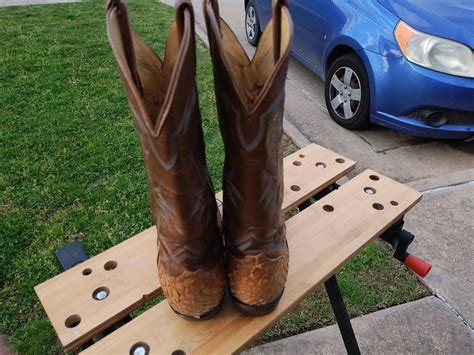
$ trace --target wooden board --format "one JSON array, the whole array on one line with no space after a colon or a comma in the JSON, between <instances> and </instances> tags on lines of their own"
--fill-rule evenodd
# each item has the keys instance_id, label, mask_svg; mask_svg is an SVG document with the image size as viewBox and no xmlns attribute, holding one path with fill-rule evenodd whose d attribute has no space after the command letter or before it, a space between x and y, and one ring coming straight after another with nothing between
<instances>
[{"instance_id":1,"label":"wooden board","mask_svg":"<svg viewBox=\"0 0 474 355\"><path fill-rule=\"evenodd\" d=\"M290 263L289 274L285 292L277 309L269 315L254 318L244 316L232 307L228 298L222 311L213 319L201 322L192 322L181 319L171 311L165 300L132 321L84 351L82 354L129 354L131 348L139 342L147 344L150 348L150 354L171 354L178 349L187 354L225 354L240 352L255 338L295 306L316 287L336 272L368 243L378 236L408 211L421 197L421 193L372 171L368 170L290 219L287 223L287 234L290 251ZM370 188L373 194L365 192L365 188Z\"/></svg>"},{"instance_id":2,"label":"wooden board","mask_svg":"<svg viewBox=\"0 0 474 355\"><path fill-rule=\"evenodd\" d=\"M80 345L97 334L159 294L161 290L156 269L156 258L157 252L155 227L151 227L143 232L92 258L35 287L36 292L64 348L70 350ZM316 193L327 187L354 168L355 163L348 159L315 144L312 144L284 159L284 175L285 183L283 209L288 211ZM108 297L100 301L93 299L93 292L102 287L107 287L109 291ZM216 198L222 200L221 194L217 193ZM115 264L115 268L111 268Z\"/></svg>"}]
</instances>

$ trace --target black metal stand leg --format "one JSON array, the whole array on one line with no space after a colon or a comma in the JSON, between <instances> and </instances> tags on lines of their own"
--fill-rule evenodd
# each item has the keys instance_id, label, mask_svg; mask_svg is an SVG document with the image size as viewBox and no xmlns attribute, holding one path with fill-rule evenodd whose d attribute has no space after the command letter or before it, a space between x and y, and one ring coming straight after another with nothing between
<instances>
[{"instance_id":1,"label":"black metal stand leg","mask_svg":"<svg viewBox=\"0 0 474 355\"><path fill-rule=\"evenodd\" d=\"M308 207L311 206L311 203L309 199L304 201L299 205L298 204L298 208L301 212L302 211Z\"/></svg>"},{"instance_id":2,"label":"black metal stand leg","mask_svg":"<svg viewBox=\"0 0 474 355\"><path fill-rule=\"evenodd\" d=\"M359 355L360 351L344 302L336 279L336 275L332 275L325 283L325 287L334 313L337 321L338 326L342 336L346 349L347 353L350 355Z\"/></svg>"}]
</instances>

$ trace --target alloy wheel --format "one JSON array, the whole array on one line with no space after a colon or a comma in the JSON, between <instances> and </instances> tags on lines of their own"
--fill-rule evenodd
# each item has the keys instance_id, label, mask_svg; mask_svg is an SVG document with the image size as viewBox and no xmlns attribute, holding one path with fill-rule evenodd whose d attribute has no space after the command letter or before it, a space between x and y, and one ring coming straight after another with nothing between
<instances>
[{"instance_id":1,"label":"alloy wheel","mask_svg":"<svg viewBox=\"0 0 474 355\"><path fill-rule=\"evenodd\" d=\"M354 70L344 66L337 69L331 78L331 81L329 87L329 95L331 107L337 115L339 117L344 120L350 120L356 115L361 105L362 92L361 87L361 82L358 76Z\"/></svg>"},{"instance_id":2,"label":"alloy wheel","mask_svg":"<svg viewBox=\"0 0 474 355\"><path fill-rule=\"evenodd\" d=\"M251 6L247 9L246 22L246 28L248 39L251 41L255 38L257 30L256 25L257 27L257 17L255 9Z\"/></svg>"}]
</instances>

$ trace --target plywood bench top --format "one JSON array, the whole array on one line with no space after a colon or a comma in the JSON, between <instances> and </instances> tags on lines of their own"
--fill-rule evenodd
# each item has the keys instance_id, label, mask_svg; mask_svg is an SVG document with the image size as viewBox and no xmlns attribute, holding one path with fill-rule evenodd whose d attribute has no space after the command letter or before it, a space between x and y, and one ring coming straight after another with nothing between
<instances>
[{"instance_id":1,"label":"plywood bench top","mask_svg":"<svg viewBox=\"0 0 474 355\"><path fill-rule=\"evenodd\" d=\"M36 292L65 350L70 350L82 344L141 306L161 293L161 289L156 270L156 227L152 227L139 234L35 287ZM284 179L285 183L283 209L286 212L332 184L354 168L354 162L340 155L315 144L311 144L284 159ZM106 299L99 301L93 299L92 295L99 287L107 287L110 293ZM229 313L229 307L225 307L223 315ZM217 193L215 198L222 200L221 193ZM294 223L292 218L288 223L289 227ZM128 353L129 350L121 349L121 352ZM307 225L310 230L313 225Z\"/></svg>"},{"instance_id":2,"label":"plywood bench top","mask_svg":"<svg viewBox=\"0 0 474 355\"><path fill-rule=\"evenodd\" d=\"M129 354L136 344L146 344L150 350L150 354L221 354L236 353L242 350L264 331L295 306L308 294L337 271L366 245L404 215L422 197L419 192L372 171L367 170L287 221L287 235L290 252L290 263L288 279L283 296L275 312L262 317L247 317L238 312L227 299L221 312L212 319L200 322L192 322L181 319L170 310L166 300L153 307L84 351L83 354Z\"/></svg>"}]
</instances>

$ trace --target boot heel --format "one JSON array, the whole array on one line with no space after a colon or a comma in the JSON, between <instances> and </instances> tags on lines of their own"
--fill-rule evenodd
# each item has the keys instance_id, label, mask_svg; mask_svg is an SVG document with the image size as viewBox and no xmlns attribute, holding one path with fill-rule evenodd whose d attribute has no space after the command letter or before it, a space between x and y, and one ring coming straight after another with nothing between
<instances>
[{"instance_id":1,"label":"boot heel","mask_svg":"<svg viewBox=\"0 0 474 355\"><path fill-rule=\"evenodd\" d=\"M232 296L232 300L235 307L243 314L249 316L262 316L270 313L274 311L278 305L284 291L282 291L278 297L273 301L267 304L261 305L249 305L244 303L240 301L236 298Z\"/></svg>"},{"instance_id":2,"label":"boot heel","mask_svg":"<svg viewBox=\"0 0 474 355\"><path fill-rule=\"evenodd\" d=\"M180 317L186 320L195 321L202 321L207 320L215 316L222 308L223 302L225 297L223 297L217 306L209 311L197 317L186 315L181 313L177 311L171 307L171 308L175 314L176 314Z\"/></svg>"}]
</instances>

